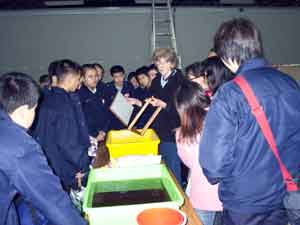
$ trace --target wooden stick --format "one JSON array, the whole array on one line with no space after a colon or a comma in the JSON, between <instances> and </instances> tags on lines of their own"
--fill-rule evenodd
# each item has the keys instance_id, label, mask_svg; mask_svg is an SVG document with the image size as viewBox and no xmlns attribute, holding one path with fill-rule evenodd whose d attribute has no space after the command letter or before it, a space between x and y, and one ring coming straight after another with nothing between
<instances>
[{"instance_id":1,"label":"wooden stick","mask_svg":"<svg viewBox=\"0 0 300 225\"><path fill-rule=\"evenodd\" d=\"M158 107L152 115L151 117L145 125L141 132L142 137L144 135L146 131L150 126L157 116L162 109L162 107Z\"/></svg>"},{"instance_id":2,"label":"wooden stick","mask_svg":"<svg viewBox=\"0 0 300 225\"><path fill-rule=\"evenodd\" d=\"M133 127L143 113L150 103L150 99L147 99L145 102L145 103L138 113L132 121L128 127L128 130L132 130Z\"/></svg>"}]
</instances>

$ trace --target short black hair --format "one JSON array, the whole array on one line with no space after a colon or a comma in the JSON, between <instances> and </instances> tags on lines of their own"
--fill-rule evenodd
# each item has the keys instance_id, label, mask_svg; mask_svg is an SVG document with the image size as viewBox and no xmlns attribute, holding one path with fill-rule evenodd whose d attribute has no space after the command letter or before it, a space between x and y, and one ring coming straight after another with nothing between
<instances>
[{"instance_id":1,"label":"short black hair","mask_svg":"<svg viewBox=\"0 0 300 225\"><path fill-rule=\"evenodd\" d=\"M94 63L92 64L95 68L98 67L103 71L103 74L105 72L104 68L101 64L97 63Z\"/></svg>"},{"instance_id":2,"label":"short black hair","mask_svg":"<svg viewBox=\"0 0 300 225\"><path fill-rule=\"evenodd\" d=\"M130 72L127 77L128 82L129 81L133 78L136 78L136 73L134 72Z\"/></svg>"},{"instance_id":3,"label":"short black hair","mask_svg":"<svg viewBox=\"0 0 300 225\"><path fill-rule=\"evenodd\" d=\"M148 71L153 70L158 70L155 64L150 64L148 67Z\"/></svg>"},{"instance_id":4,"label":"short black hair","mask_svg":"<svg viewBox=\"0 0 300 225\"><path fill-rule=\"evenodd\" d=\"M231 80L233 79L235 75L225 66L220 58L216 56L214 56L206 59L201 62L201 74L205 74L204 75L207 79L208 85L213 94L215 94L220 86L226 82Z\"/></svg>"},{"instance_id":5,"label":"short black hair","mask_svg":"<svg viewBox=\"0 0 300 225\"><path fill-rule=\"evenodd\" d=\"M56 61L53 61L49 64L48 69L48 74L51 78L51 76L55 76L56 74L56 69L57 65L59 62L59 60L54 60Z\"/></svg>"},{"instance_id":6,"label":"short black hair","mask_svg":"<svg viewBox=\"0 0 300 225\"><path fill-rule=\"evenodd\" d=\"M32 109L38 102L40 94L40 90L38 84L33 78L26 74L18 72L12 72L4 74L0 78L0 105L1 109L8 113L12 113L19 107L24 105L28 105Z\"/></svg>"},{"instance_id":7,"label":"short black hair","mask_svg":"<svg viewBox=\"0 0 300 225\"><path fill-rule=\"evenodd\" d=\"M67 59L63 59L59 61L56 66L56 75L58 80L61 81L64 79L67 74L80 74L82 70L81 71L81 67L77 62Z\"/></svg>"},{"instance_id":8,"label":"short black hair","mask_svg":"<svg viewBox=\"0 0 300 225\"><path fill-rule=\"evenodd\" d=\"M85 64L81 66L82 72L82 76L85 76L85 74L87 71L88 70L96 70L95 66L93 65L95 64Z\"/></svg>"},{"instance_id":9,"label":"short black hair","mask_svg":"<svg viewBox=\"0 0 300 225\"><path fill-rule=\"evenodd\" d=\"M189 65L185 68L185 75L186 75L190 72L192 72L193 76L197 77L195 78L202 77L204 76L203 72L202 74L203 66L201 62L195 62Z\"/></svg>"},{"instance_id":10,"label":"short black hair","mask_svg":"<svg viewBox=\"0 0 300 225\"><path fill-rule=\"evenodd\" d=\"M54 60L56 61L53 61L49 64L48 69L48 74L50 79L51 85L53 81L53 76L56 76L56 69L59 62L59 60Z\"/></svg>"},{"instance_id":11,"label":"short black hair","mask_svg":"<svg viewBox=\"0 0 300 225\"><path fill-rule=\"evenodd\" d=\"M143 75L141 74L148 76L149 76L148 74L149 68L147 66L143 66L139 68L136 70L136 76Z\"/></svg>"},{"instance_id":12,"label":"short black hair","mask_svg":"<svg viewBox=\"0 0 300 225\"><path fill-rule=\"evenodd\" d=\"M218 56L224 60L230 59L235 61L241 65L245 61L254 58L263 57L263 49L261 37L260 32L256 26L250 20L243 18L236 18L223 23L219 28L215 35L214 40L214 48Z\"/></svg>"},{"instance_id":13,"label":"short black hair","mask_svg":"<svg viewBox=\"0 0 300 225\"><path fill-rule=\"evenodd\" d=\"M48 74L43 74L45 75L41 75L39 78L39 83L42 84L40 83L45 83L50 84L51 80Z\"/></svg>"},{"instance_id":14,"label":"short black hair","mask_svg":"<svg viewBox=\"0 0 300 225\"><path fill-rule=\"evenodd\" d=\"M124 68L120 65L115 65L111 67L110 72L111 76L113 76L113 74L123 72L121 73L125 73L125 72Z\"/></svg>"}]
</instances>

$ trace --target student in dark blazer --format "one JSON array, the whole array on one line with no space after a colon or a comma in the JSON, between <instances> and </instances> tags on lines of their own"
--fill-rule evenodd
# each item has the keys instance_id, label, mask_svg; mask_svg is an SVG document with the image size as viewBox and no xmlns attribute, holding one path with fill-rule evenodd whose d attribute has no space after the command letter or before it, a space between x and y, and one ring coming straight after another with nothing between
<instances>
[{"instance_id":1,"label":"student in dark blazer","mask_svg":"<svg viewBox=\"0 0 300 225\"><path fill-rule=\"evenodd\" d=\"M143 66L139 68L138 68L135 73L136 80L138 81L139 85L139 87L135 89L135 94L136 98L140 100L142 105L146 99L151 97L150 88L151 84L151 80L149 75L148 74L148 67L144 66ZM136 125L137 128L143 128L153 113L155 109L155 108L150 105L147 108L141 116ZM140 107L136 106L135 107L135 113L132 117L133 119L136 114L139 111Z\"/></svg>"},{"instance_id":2,"label":"student in dark blazer","mask_svg":"<svg viewBox=\"0 0 300 225\"><path fill-rule=\"evenodd\" d=\"M151 93L153 97L151 103L155 107L159 106L162 107L162 111L159 114L153 125L154 130L156 131L161 141L159 147L159 151L164 161L174 174L179 183L183 185L182 181L181 168L182 167L181 162L177 154L177 151L175 137L175 129L180 126L180 120L174 104L174 98L176 90L177 90L184 78L180 70L176 69L177 58L176 54L173 50L165 48L160 48L155 51L153 55L153 60L159 71L156 77L152 82L150 89L150 93Z\"/></svg>"},{"instance_id":3,"label":"student in dark blazer","mask_svg":"<svg viewBox=\"0 0 300 225\"><path fill-rule=\"evenodd\" d=\"M34 139L27 134L27 130L31 125L34 118L39 96L39 92L37 84L30 76L20 73L11 73L0 76L0 155L0 221L0 225L15 225L24 224L25 221L31 224L50 224L57 225L61 224L68 225L85 225L86 223L72 203L69 197L62 188L59 179L54 175L40 146ZM27 210L21 210L20 205L22 205L22 209L29 209Z\"/></svg>"},{"instance_id":4,"label":"student in dark blazer","mask_svg":"<svg viewBox=\"0 0 300 225\"><path fill-rule=\"evenodd\" d=\"M150 92L151 80L149 75L148 74L148 67L144 66L142 66L135 71L135 77L139 85L135 90L135 97L142 101L150 97Z\"/></svg>"},{"instance_id":5,"label":"student in dark blazer","mask_svg":"<svg viewBox=\"0 0 300 225\"><path fill-rule=\"evenodd\" d=\"M92 64L86 64L82 66L83 76L83 84L78 92L81 102L84 114L86 119L89 132L89 135L95 138L99 141L103 141L107 132L109 128L109 113L105 106L104 106L102 93L98 88L97 84L98 84L97 74L96 70Z\"/></svg>"},{"instance_id":6,"label":"student in dark blazer","mask_svg":"<svg viewBox=\"0 0 300 225\"><path fill-rule=\"evenodd\" d=\"M82 131L82 128L85 122L83 117L79 116L78 107L74 103L73 93L77 90L80 80L80 66L76 63L70 60L61 60L56 67L56 74L58 81L57 87L53 87L48 95L46 95L41 104L37 123L34 132L34 136L44 150L51 166L56 174L60 179L66 191L77 186L76 178L85 178L89 170L89 158L87 152L89 145L86 136Z\"/></svg>"},{"instance_id":7,"label":"student in dark blazer","mask_svg":"<svg viewBox=\"0 0 300 225\"><path fill-rule=\"evenodd\" d=\"M95 64L92 64L96 70L97 72L97 90L103 98L103 93L105 85L104 81L103 83L103 78L105 74L105 72L104 68L101 64L97 63L93 63Z\"/></svg>"},{"instance_id":8,"label":"student in dark blazer","mask_svg":"<svg viewBox=\"0 0 300 225\"><path fill-rule=\"evenodd\" d=\"M110 82L105 84L104 93L104 98L105 106L109 109L118 91L120 91L125 97L129 97L132 98L134 94L134 90L131 84L127 81L125 81L125 71L123 67L119 65L114 65L116 66L111 67L110 71L113 81ZM110 113L110 129L113 130L117 130L124 129L125 125L111 112Z\"/></svg>"}]
</instances>

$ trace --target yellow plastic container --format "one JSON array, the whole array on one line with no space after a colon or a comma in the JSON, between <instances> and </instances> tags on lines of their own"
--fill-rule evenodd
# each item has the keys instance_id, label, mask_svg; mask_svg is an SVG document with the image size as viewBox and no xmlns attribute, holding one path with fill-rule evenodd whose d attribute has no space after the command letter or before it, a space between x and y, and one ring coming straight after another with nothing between
<instances>
[{"instance_id":1,"label":"yellow plastic container","mask_svg":"<svg viewBox=\"0 0 300 225\"><path fill-rule=\"evenodd\" d=\"M106 142L106 146L108 147L111 158L117 158L122 156L133 155L146 155L150 154L157 155L158 153L158 145L161 141L153 129L148 129L143 136L142 136L129 130L124 130L110 131L107 136Z\"/></svg>"}]
</instances>

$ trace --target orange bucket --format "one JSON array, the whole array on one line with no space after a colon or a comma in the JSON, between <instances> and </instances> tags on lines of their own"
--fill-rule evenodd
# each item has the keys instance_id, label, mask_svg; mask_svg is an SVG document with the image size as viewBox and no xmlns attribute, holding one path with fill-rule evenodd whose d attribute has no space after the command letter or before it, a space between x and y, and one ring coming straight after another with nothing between
<instances>
[{"instance_id":1,"label":"orange bucket","mask_svg":"<svg viewBox=\"0 0 300 225\"><path fill-rule=\"evenodd\" d=\"M139 225L182 225L186 224L186 217L184 213L178 210L170 208L150 208L152 209L147 209L141 212L137 217L137 221Z\"/></svg>"}]
</instances>

